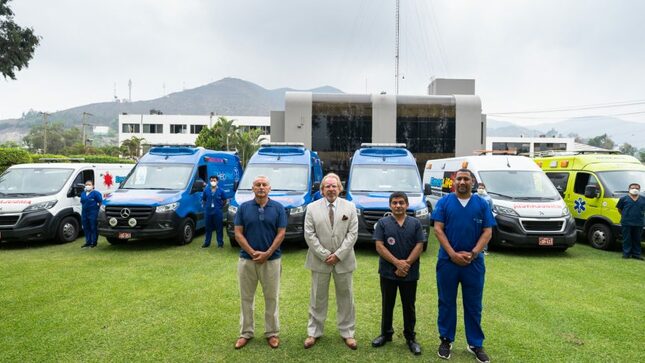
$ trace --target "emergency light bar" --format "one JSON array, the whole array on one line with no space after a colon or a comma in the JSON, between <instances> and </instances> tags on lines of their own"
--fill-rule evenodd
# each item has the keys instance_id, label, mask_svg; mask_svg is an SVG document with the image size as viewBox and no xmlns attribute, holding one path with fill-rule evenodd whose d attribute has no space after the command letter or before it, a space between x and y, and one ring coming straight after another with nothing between
<instances>
[{"instance_id":1,"label":"emergency light bar","mask_svg":"<svg viewBox=\"0 0 645 363\"><path fill-rule=\"evenodd\" d=\"M268 147L282 146L301 147L305 147L304 143L292 142L266 142L268 143L261 144L259 148Z\"/></svg>"},{"instance_id":2,"label":"emergency light bar","mask_svg":"<svg viewBox=\"0 0 645 363\"><path fill-rule=\"evenodd\" d=\"M361 148L366 148L385 147L403 148L407 148L405 143L361 143Z\"/></svg>"}]
</instances>

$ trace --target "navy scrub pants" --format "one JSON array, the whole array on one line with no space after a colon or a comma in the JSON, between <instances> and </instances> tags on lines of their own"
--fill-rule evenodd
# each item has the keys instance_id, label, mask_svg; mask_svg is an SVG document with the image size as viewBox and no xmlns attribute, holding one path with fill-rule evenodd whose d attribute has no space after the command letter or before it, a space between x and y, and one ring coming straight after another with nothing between
<instances>
[{"instance_id":1,"label":"navy scrub pants","mask_svg":"<svg viewBox=\"0 0 645 363\"><path fill-rule=\"evenodd\" d=\"M85 236L86 245L93 246L97 246L98 234L98 225L97 227L98 210L94 211L82 212L82 225Z\"/></svg>"},{"instance_id":2,"label":"navy scrub pants","mask_svg":"<svg viewBox=\"0 0 645 363\"><path fill-rule=\"evenodd\" d=\"M623 242L623 256L628 257L632 256L637 257L641 257L641 239L643 227L641 226L622 226Z\"/></svg>"},{"instance_id":3,"label":"navy scrub pants","mask_svg":"<svg viewBox=\"0 0 645 363\"><path fill-rule=\"evenodd\" d=\"M460 266L447 259L438 260L436 268L437 284L439 301L438 310L438 328L440 337L453 342L455 338L457 318L457 297L458 287L461 283L464 314L464 319L467 342L470 346L483 347L484 334L481 328L481 321L483 290L485 277L485 268L483 256L480 255L477 259L467 266Z\"/></svg>"},{"instance_id":4,"label":"navy scrub pants","mask_svg":"<svg viewBox=\"0 0 645 363\"><path fill-rule=\"evenodd\" d=\"M205 235L204 246L210 246L213 230L217 231L216 232L218 246L223 246L223 215L220 213L213 214L204 214L205 222Z\"/></svg>"}]
</instances>

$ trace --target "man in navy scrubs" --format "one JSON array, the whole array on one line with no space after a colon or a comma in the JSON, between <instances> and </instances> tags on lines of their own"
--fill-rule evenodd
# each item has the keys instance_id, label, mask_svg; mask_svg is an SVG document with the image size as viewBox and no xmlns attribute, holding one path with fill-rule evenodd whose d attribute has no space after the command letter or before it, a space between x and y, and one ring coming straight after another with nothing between
<instances>
[{"instance_id":1,"label":"man in navy scrubs","mask_svg":"<svg viewBox=\"0 0 645 363\"><path fill-rule=\"evenodd\" d=\"M439 358L449 359L455 335L457 318L457 308L456 301L458 287L461 283L464 312L464 319L468 349L480 363L489 362L489 358L483 348L484 334L481 327L482 302L485 272L484 257L481 253L491 238L495 221L488 203L482 198L471 193L473 184L473 174L467 169L461 169L456 172L454 183L457 191L447 195L438 201L433 212L434 230L440 246L436 271L439 302L438 313L438 328L441 341L438 351Z\"/></svg>"},{"instance_id":2,"label":"man in navy scrubs","mask_svg":"<svg viewBox=\"0 0 645 363\"><path fill-rule=\"evenodd\" d=\"M419 258L427 239L419 220L405 215L409 204L407 195L402 192L393 192L388 199L392 215L381 218L375 226L373 237L379 256L379 270L382 301L381 334L371 342L373 347L380 347L392 340L393 331L393 312L398 289L400 295L403 314L404 335L409 349L414 355L421 355L421 347L416 341L415 327L416 321L416 314L415 307L417 284L419 277Z\"/></svg>"},{"instance_id":3,"label":"man in navy scrubs","mask_svg":"<svg viewBox=\"0 0 645 363\"><path fill-rule=\"evenodd\" d=\"M621 215L621 222L623 238L623 258L627 259L631 257L639 260L643 260L641 253L641 240L644 223L645 207L645 199L640 196L640 185L636 183L629 184L629 194L620 198L616 206Z\"/></svg>"},{"instance_id":4,"label":"man in navy scrubs","mask_svg":"<svg viewBox=\"0 0 645 363\"><path fill-rule=\"evenodd\" d=\"M210 186L205 189L202 194L202 204L204 208L205 230L205 239L202 248L206 248L210 246L213 230L216 230L217 240L217 244L219 248L223 248L223 218L222 209L226 202L225 194L218 186L218 177L214 175L210 177Z\"/></svg>"}]
</instances>

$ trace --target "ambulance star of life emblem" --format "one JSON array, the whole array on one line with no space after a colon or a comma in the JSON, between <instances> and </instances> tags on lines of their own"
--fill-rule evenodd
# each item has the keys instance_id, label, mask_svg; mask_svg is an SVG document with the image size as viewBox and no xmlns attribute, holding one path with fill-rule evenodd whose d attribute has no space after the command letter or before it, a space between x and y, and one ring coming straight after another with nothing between
<instances>
[{"instance_id":1,"label":"ambulance star of life emblem","mask_svg":"<svg viewBox=\"0 0 645 363\"><path fill-rule=\"evenodd\" d=\"M586 203L580 196L578 199L574 201L574 208L578 214L580 214L586 210L586 206L585 208Z\"/></svg>"}]
</instances>

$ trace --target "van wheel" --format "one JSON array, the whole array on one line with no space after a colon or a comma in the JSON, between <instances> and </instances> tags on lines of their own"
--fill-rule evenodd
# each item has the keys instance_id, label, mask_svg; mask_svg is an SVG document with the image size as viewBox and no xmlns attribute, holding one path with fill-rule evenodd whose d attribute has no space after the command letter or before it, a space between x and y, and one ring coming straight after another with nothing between
<instances>
[{"instance_id":1,"label":"van wheel","mask_svg":"<svg viewBox=\"0 0 645 363\"><path fill-rule=\"evenodd\" d=\"M595 248L604 250L608 250L612 247L614 238L611 229L605 224L601 223L597 223L592 225L589 229L587 233L587 238L590 245Z\"/></svg>"},{"instance_id":2,"label":"van wheel","mask_svg":"<svg viewBox=\"0 0 645 363\"><path fill-rule=\"evenodd\" d=\"M129 240L125 239L121 239L114 237L106 237L107 241L112 245L120 245L124 244Z\"/></svg>"},{"instance_id":3,"label":"van wheel","mask_svg":"<svg viewBox=\"0 0 645 363\"><path fill-rule=\"evenodd\" d=\"M63 218L58 227L57 233L56 235L58 243L68 243L73 241L77 239L80 233L79 224L76 218L70 216Z\"/></svg>"},{"instance_id":4,"label":"van wheel","mask_svg":"<svg viewBox=\"0 0 645 363\"><path fill-rule=\"evenodd\" d=\"M185 218L181 224L178 230L177 240L179 245L185 245L191 243L195 234L195 224L191 218Z\"/></svg>"}]
</instances>

